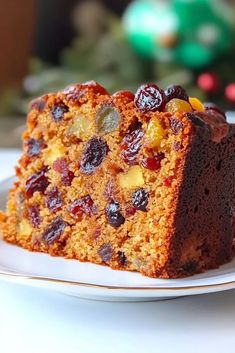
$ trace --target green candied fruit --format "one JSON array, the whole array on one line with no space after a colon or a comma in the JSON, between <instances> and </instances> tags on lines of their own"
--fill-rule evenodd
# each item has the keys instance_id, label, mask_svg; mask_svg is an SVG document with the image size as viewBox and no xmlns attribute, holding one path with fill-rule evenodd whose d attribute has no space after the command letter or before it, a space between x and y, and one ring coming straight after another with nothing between
<instances>
[{"instance_id":1,"label":"green candied fruit","mask_svg":"<svg viewBox=\"0 0 235 353\"><path fill-rule=\"evenodd\" d=\"M96 116L96 124L97 132L102 135L112 132L118 129L120 120L120 114L116 108L110 105L104 105L97 111Z\"/></svg>"}]
</instances>

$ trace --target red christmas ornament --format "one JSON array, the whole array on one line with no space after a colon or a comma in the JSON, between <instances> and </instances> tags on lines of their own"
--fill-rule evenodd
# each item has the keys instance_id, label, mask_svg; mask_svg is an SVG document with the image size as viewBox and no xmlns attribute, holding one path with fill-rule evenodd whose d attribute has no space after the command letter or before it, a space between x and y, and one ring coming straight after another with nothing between
<instances>
[{"instance_id":1,"label":"red christmas ornament","mask_svg":"<svg viewBox=\"0 0 235 353\"><path fill-rule=\"evenodd\" d=\"M225 95L226 99L232 103L234 103L235 105L235 82L233 82L226 86L225 91Z\"/></svg>"},{"instance_id":2,"label":"red christmas ornament","mask_svg":"<svg viewBox=\"0 0 235 353\"><path fill-rule=\"evenodd\" d=\"M219 79L217 75L213 73L209 72L204 72L206 73L203 73L198 76L197 83L200 89L207 93L213 93L217 91L219 87Z\"/></svg>"}]
</instances>

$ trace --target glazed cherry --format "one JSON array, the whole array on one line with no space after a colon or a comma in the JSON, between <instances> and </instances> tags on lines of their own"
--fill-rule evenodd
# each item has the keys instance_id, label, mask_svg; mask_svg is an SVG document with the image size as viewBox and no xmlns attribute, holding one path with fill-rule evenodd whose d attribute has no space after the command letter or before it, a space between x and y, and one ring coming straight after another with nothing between
<instances>
[{"instance_id":1,"label":"glazed cherry","mask_svg":"<svg viewBox=\"0 0 235 353\"><path fill-rule=\"evenodd\" d=\"M43 140L38 140L31 138L27 141L27 152L28 156L32 157L36 157L40 155L41 151L45 146Z\"/></svg>"},{"instance_id":2,"label":"glazed cherry","mask_svg":"<svg viewBox=\"0 0 235 353\"><path fill-rule=\"evenodd\" d=\"M151 84L147 84L140 86L135 95L135 99L134 101L135 105L140 111L145 113L151 111L153 112L158 111L163 111L165 107L167 101L166 100L165 94L163 90L159 88L156 84L152 83Z\"/></svg>"},{"instance_id":3,"label":"glazed cherry","mask_svg":"<svg viewBox=\"0 0 235 353\"><path fill-rule=\"evenodd\" d=\"M154 171L159 170L161 167L161 160L163 160L165 156L164 157L164 153L160 153L152 157L148 157L143 159L142 162L142 166L147 169Z\"/></svg>"},{"instance_id":4,"label":"glazed cherry","mask_svg":"<svg viewBox=\"0 0 235 353\"><path fill-rule=\"evenodd\" d=\"M55 105L51 110L51 114L54 121L57 122L61 121L63 118L64 114L68 112L69 110L68 106L67 106L62 102L60 103Z\"/></svg>"},{"instance_id":5,"label":"glazed cherry","mask_svg":"<svg viewBox=\"0 0 235 353\"><path fill-rule=\"evenodd\" d=\"M140 188L132 194L132 204L137 210L146 211L147 203L148 205L149 194L145 189L141 188Z\"/></svg>"},{"instance_id":6,"label":"glazed cherry","mask_svg":"<svg viewBox=\"0 0 235 353\"><path fill-rule=\"evenodd\" d=\"M111 202L110 202L106 208L106 217L110 225L116 228L120 227L125 221L125 219L121 213L120 210L120 206L118 202L113 201Z\"/></svg>"},{"instance_id":7,"label":"glazed cherry","mask_svg":"<svg viewBox=\"0 0 235 353\"><path fill-rule=\"evenodd\" d=\"M52 222L43 233L42 235L42 239L46 244L50 245L60 238L60 237L64 232L66 225L66 224L60 216L57 216Z\"/></svg>"},{"instance_id":8,"label":"glazed cherry","mask_svg":"<svg viewBox=\"0 0 235 353\"><path fill-rule=\"evenodd\" d=\"M34 193L34 192L38 191L44 193L49 184L48 177L47 179L46 173L48 170L48 168L45 168L40 171L32 175L26 180L25 191L27 197L32 197Z\"/></svg>"},{"instance_id":9,"label":"glazed cherry","mask_svg":"<svg viewBox=\"0 0 235 353\"><path fill-rule=\"evenodd\" d=\"M167 99L167 102L171 100L171 99L175 99L175 98L187 101L189 100L189 98L184 88L179 85L171 85L170 87L169 85L165 91L165 95Z\"/></svg>"},{"instance_id":10,"label":"glazed cherry","mask_svg":"<svg viewBox=\"0 0 235 353\"><path fill-rule=\"evenodd\" d=\"M127 165L132 165L136 164L136 160L140 149L141 147L141 143L144 132L141 128L139 128L135 130L124 136L121 146L121 151L122 149L121 157Z\"/></svg>"},{"instance_id":11,"label":"glazed cherry","mask_svg":"<svg viewBox=\"0 0 235 353\"><path fill-rule=\"evenodd\" d=\"M61 196L57 187L55 187L50 190L50 191L47 192L46 197L46 205L47 207L52 213L57 211L61 209L62 205L62 200Z\"/></svg>"},{"instance_id":12,"label":"glazed cherry","mask_svg":"<svg viewBox=\"0 0 235 353\"><path fill-rule=\"evenodd\" d=\"M205 102L207 103L204 103L205 110L209 112L213 112L221 114L224 118L226 121L226 116L224 112L215 104L210 102Z\"/></svg>"},{"instance_id":13,"label":"glazed cherry","mask_svg":"<svg viewBox=\"0 0 235 353\"><path fill-rule=\"evenodd\" d=\"M33 226L33 227L37 228L40 224L41 223L41 219L39 211L39 207L37 205L33 205L29 207L28 208L28 214L30 222Z\"/></svg>"},{"instance_id":14,"label":"glazed cherry","mask_svg":"<svg viewBox=\"0 0 235 353\"><path fill-rule=\"evenodd\" d=\"M80 170L85 174L92 174L99 165L101 164L108 152L108 146L106 142L100 138L96 137L94 137L88 141L84 150L80 164Z\"/></svg>"},{"instance_id":15,"label":"glazed cherry","mask_svg":"<svg viewBox=\"0 0 235 353\"><path fill-rule=\"evenodd\" d=\"M83 215L84 214L90 217L95 214L97 213L97 207L95 206L93 201L89 195L87 195L73 202L71 206L69 207L69 211L72 216L78 220L81 220Z\"/></svg>"}]
</instances>

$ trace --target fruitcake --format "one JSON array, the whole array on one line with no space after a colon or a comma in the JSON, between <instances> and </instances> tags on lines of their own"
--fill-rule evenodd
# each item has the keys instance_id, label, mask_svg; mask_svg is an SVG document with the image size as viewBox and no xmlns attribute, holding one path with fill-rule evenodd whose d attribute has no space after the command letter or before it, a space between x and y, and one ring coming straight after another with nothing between
<instances>
[{"instance_id":1,"label":"fruitcake","mask_svg":"<svg viewBox=\"0 0 235 353\"><path fill-rule=\"evenodd\" d=\"M72 85L56 93L49 93L33 101L27 118L27 130L23 135L23 153L16 168L16 181L10 191L6 212L0 216L1 233L6 241L32 251L39 251L66 258L106 265L114 269L136 271L149 277L174 278L187 276L217 267L231 260L233 255L233 205L235 189L235 126L227 123L224 113L214 104L202 104L197 98L189 97L181 86L173 85L163 90L154 83L143 84L135 94L128 91L119 91L112 95L96 82Z\"/></svg>"}]
</instances>

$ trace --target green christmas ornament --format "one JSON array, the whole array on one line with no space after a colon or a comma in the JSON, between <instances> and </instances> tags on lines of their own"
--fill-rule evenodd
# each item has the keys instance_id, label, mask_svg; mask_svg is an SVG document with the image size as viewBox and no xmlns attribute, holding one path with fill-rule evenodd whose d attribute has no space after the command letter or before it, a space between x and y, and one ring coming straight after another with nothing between
<instances>
[{"instance_id":1,"label":"green christmas ornament","mask_svg":"<svg viewBox=\"0 0 235 353\"><path fill-rule=\"evenodd\" d=\"M220 0L135 0L130 4L125 13L123 19L124 30L132 46L140 55L162 61L177 61L187 67L196 69L201 68L210 64L220 55L229 50L233 39L233 20L235 17L235 10L234 5L229 5L226 1Z\"/></svg>"}]
</instances>

